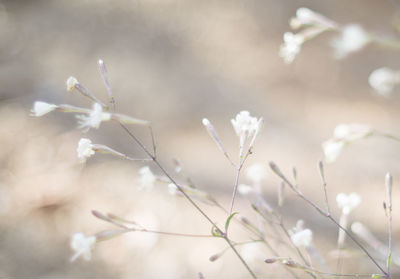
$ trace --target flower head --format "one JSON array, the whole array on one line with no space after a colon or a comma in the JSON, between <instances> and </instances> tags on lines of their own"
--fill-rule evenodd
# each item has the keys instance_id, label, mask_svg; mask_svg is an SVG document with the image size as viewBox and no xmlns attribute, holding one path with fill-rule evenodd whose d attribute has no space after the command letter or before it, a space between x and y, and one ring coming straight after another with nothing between
<instances>
[{"instance_id":1,"label":"flower head","mask_svg":"<svg viewBox=\"0 0 400 279\"><path fill-rule=\"evenodd\" d=\"M107 121L111 119L111 114L106 112L103 112L102 107L99 103L94 103L93 107L89 115L90 116L84 115L76 115L79 120L79 128L81 128L87 131L91 128L95 128L98 129L102 121Z\"/></svg>"},{"instance_id":2,"label":"flower head","mask_svg":"<svg viewBox=\"0 0 400 279\"><path fill-rule=\"evenodd\" d=\"M93 145L90 139L85 138L81 138L78 144L77 152L78 160L79 158L80 162L85 163L87 159L88 158L95 154L95 152L93 148Z\"/></svg>"},{"instance_id":3,"label":"flower head","mask_svg":"<svg viewBox=\"0 0 400 279\"><path fill-rule=\"evenodd\" d=\"M71 77L68 78L66 82L67 90L68 91L70 92L74 90L75 89L75 85L79 84L78 80L76 78L71 76Z\"/></svg>"},{"instance_id":4,"label":"flower head","mask_svg":"<svg viewBox=\"0 0 400 279\"><path fill-rule=\"evenodd\" d=\"M354 193L351 193L348 195L344 193L339 193L336 198L337 203L339 208L342 209L342 213L346 215L347 215L361 203L361 198L358 194Z\"/></svg>"},{"instance_id":5,"label":"flower head","mask_svg":"<svg viewBox=\"0 0 400 279\"><path fill-rule=\"evenodd\" d=\"M384 96L388 96L392 91L394 87L396 84L400 83L400 74L397 72L392 70L392 69L385 67L374 70L372 73L371 73L368 80L371 87L375 90L380 94Z\"/></svg>"},{"instance_id":6,"label":"flower head","mask_svg":"<svg viewBox=\"0 0 400 279\"><path fill-rule=\"evenodd\" d=\"M241 185L238 185L238 190L239 194L243 195L244 196L248 195L249 194L254 191L252 186L247 185L243 184L239 184Z\"/></svg>"},{"instance_id":7,"label":"flower head","mask_svg":"<svg viewBox=\"0 0 400 279\"><path fill-rule=\"evenodd\" d=\"M370 42L372 41L369 35L360 25L356 24L351 24L344 27L342 31L341 36L337 38L332 42L332 46L334 47L335 51L335 56L337 59L341 59L349 54L360 50Z\"/></svg>"},{"instance_id":8,"label":"flower head","mask_svg":"<svg viewBox=\"0 0 400 279\"><path fill-rule=\"evenodd\" d=\"M311 230L309 229L303 229L305 230L300 230L292 234L291 235L290 237L293 244L297 247L307 247L311 246L312 242L312 238L313 234Z\"/></svg>"},{"instance_id":9,"label":"flower head","mask_svg":"<svg viewBox=\"0 0 400 279\"><path fill-rule=\"evenodd\" d=\"M328 163L336 161L336 160L340 154L344 146L344 142L343 141L339 141L335 139L331 139L329 140L324 142L322 145L323 150L326 160Z\"/></svg>"},{"instance_id":10,"label":"flower head","mask_svg":"<svg viewBox=\"0 0 400 279\"><path fill-rule=\"evenodd\" d=\"M148 166L145 166L139 169L140 179L140 189L149 189L153 188L156 178Z\"/></svg>"},{"instance_id":11,"label":"flower head","mask_svg":"<svg viewBox=\"0 0 400 279\"><path fill-rule=\"evenodd\" d=\"M305 40L304 36L299 33L300 34L294 34L291 32L285 32L283 36L283 44L280 46L279 55L282 59L283 57L285 64L289 64L293 62L297 54L301 51L301 47Z\"/></svg>"},{"instance_id":12,"label":"flower head","mask_svg":"<svg viewBox=\"0 0 400 279\"><path fill-rule=\"evenodd\" d=\"M296 10L296 17L291 18L290 23L291 28L293 29L297 29L303 26L309 26L316 25L327 28L336 28L337 24L331 20L320 14L315 12L308 8L302 7Z\"/></svg>"},{"instance_id":13,"label":"flower head","mask_svg":"<svg viewBox=\"0 0 400 279\"><path fill-rule=\"evenodd\" d=\"M72 249L75 251L75 254L72 256L71 261L75 261L78 257L82 255L82 257L86 260L90 260L91 258L91 250L96 242L96 237L94 236L86 236L82 233L76 233L72 235L72 236L70 244Z\"/></svg>"},{"instance_id":14,"label":"flower head","mask_svg":"<svg viewBox=\"0 0 400 279\"><path fill-rule=\"evenodd\" d=\"M58 106L54 104L49 104L45 102L37 101L36 101L31 111L31 115L37 117L43 116L44 115L56 109Z\"/></svg>"},{"instance_id":15,"label":"flower head","mask_svg":"<svg viewBox=\"0 0 400 279\"><path fill-rule=\"evenodd\" d=\"M251 117L249 112L247 111L242 111L236 115L236 118L231 120L231 122L236 133L240 138L240 142L241 146L243 146L246 140L250 137L257 133L260 128L260 121L255 117Z\"/></svg>"}]
</instances>

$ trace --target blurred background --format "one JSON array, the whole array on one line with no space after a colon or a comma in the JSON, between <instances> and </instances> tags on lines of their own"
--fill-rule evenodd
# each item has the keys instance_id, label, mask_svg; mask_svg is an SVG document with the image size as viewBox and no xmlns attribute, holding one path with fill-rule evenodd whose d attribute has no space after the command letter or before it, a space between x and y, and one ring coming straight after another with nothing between
<instances>
[{"instance_id":1,"label":"blurred background","mask_svg":"<svg viewBox=\"0 0 400 279\"><path fill-rule=\"evenodd\" d=\"M71 263L70 235L75 232L90 234L113 227L91 216L91 209L114 213L136 221L151 229L187 233L209 234L210 226L184 199L169 195L166 184L158 184L150 191L138 191L138 169L145 164L125 162L109 156L93 156L84 167L77 162L76 149L79 138L85 137L137 158L146 156L117 125L106 123L84 135L78 130L74 116L55 112L40 118L29 117L34 100L90 107L90 103L76 92L66 92L65 80L72 75L99 97L106 101L107 93L97 66L98 58L105 61L119 112L152 121L158 145L158 156L167 169L173 172L173 158L179 159L185 172L199 188L213 194L225 208L229 205L235 173L200 122L206 116L214 125L229 152L235 157L238 151L238 140L229 122L240 110L249 110L253 116L265 118L265 125L247 165L275 161L285 173L290 174L292 167L296 166L301 189L310 199L323 206L324 195L316 163L323 158L321 143L331 137L334 127L341 123L364 123L385 132L400 136L400 104L399 89L390 99L379 96L368 86L368 74L376 68L384 66L400 69L399 52L371 45L341 61L334 60L330 42L335 34L324 34L306 43L292 65L286 65L278 55L283 33L290 30L288 22L298 7L306 6L343 24L357 22L370 31L386 36L399 37L392 24L396 14L395 1L354 0L350 1L263 1L120 0L0 1L0 261L0 279L27 278L198 278L199 271L207 278L250 278L232 251L213 263L208 258L226 247L220 239L193 239L133 233L96 245L91 261L78 260ZM400 145L387 139L370 138L345 148L337 162L325 165L328 191L335 216L340 216L334 200L339 192L358 192L363 201L349 218L365 223L383 243L387 243L387 221L381 204L385 198L384 176L389 170L394 176L394 236L400 237L400 220L396 214L400 201L398 188ZM315 244L333 269L337 261L329 255L336 245L337 228L288 191L282 215L288 227L293 227L298 219L304 219L306 227L313 230ZM263 247L244 247L240 250L256 272L270 278L280 278L289 274L278 265L266 265L260 261L273 255ZM356 252L343 265L343 272L374 273L379 272L362 253ZM270 170L262 185L265 199L275 207L279 180ZM256 215L245 198L239 196L235 209L252 220ZM201 204L202 208L222 226L227 215L214 207ZM139 127L131 128L150 147L151 141L146 129ZM235 228L237 240L250 239L245 231ZM155 165L149 165L154 173L160 174ZM240 183L250 182L243 176ZM347 247L356 248L348 240Z\"/></svg>"}]
</instances>

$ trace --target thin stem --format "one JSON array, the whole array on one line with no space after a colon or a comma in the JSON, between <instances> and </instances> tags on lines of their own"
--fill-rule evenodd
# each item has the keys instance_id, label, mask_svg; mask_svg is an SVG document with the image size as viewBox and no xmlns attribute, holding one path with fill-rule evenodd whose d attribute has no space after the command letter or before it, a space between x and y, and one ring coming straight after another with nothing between
<instances>
[{"instance_id":1,"label":"thin stem","mask_svg":"<svg viewBox=\"0 0 400 279\"><path fill-rule=\"evenodd\" d=\"M133 229L133 231L144 232L149 233L153 233L157 234L174 236L185 237L203 238L210 238L215 237L212 235L206 235L188 234L181 233L167 232L159 231L144 229L136 230L138 229Z\"/></svg>"},{"instance_id":2,"label":"thin stem","mask_svg":"<svg viewBox=\"0 0 400 279\"><path fill-rule=\"evenodd\" d=\"M254 273L247 264L237 251L232 245L232 244L226 235L224 235L222 231L216 224L189 196L183 189L171 176L160 163L156 158L132 132L124 125L120 123L120 125L126 132L143 150L153 161L159 168L177 188L182 194L197 210L212 226L224 236L224 238L238 257L253 278L255 279L257 278Z\"/></svg>"},{"instance_id":3,"label":"thin stem","mask_svg":"<svg viewBox=\"0 0 400 279\"><path fill-rule=\"evenodd\" d=\"M227 236L224 236L224 238L234 252L240 260L242 263L246 268L252 277L252 278L256 279L257 278L255 274L250 268L246 262L238 252L231 241L230 240Z\"/></svg>"},{"instance_id":4,"label":"thin stem","mask_svg":"<svg viewBox=\"0 0 400 279\"><path fill-rule=\"evenodd\" d=\"M237 167L235 182L233 191L232 196L231 203L230 207L229 216L232 214L235 198L236 197L237 189L239 181L240 174L242 165L239 165L238 169Z\"/></svg>"},{"instance_id":5,"label":"thin stem","mask_svg":"<svg viewBox=\"0 0 400 279\"><path fill-rule=\"evenodd\" d=\"M325 175L323 163L322 161L319 161L319 169L321 178L324 191L325 199L325 201L327 209L328 214L330 214L330 207L328 199L327 190L327 184L325 179Z\"/></svg>"},{"instance_id":6,"label":"thin stem","mask_svg":"<svg viewBox=\"0 0 400 279\"><path fill-rule=\"evenodd\" d=\"M321 215L325 216L338 226L338 228L343 230L352 240L370 259L378 268L385 276L389 278L387 273L371 255L361 243L356 240L348 230L343 227L327 212L321 209L321 208L306 197L298 190L294 187L294 186L279 169L274 162L269 162L270 166L273 171L282 179L283 179L296 194L308 204L318 211Z\"/></svg>"}]
</instances>

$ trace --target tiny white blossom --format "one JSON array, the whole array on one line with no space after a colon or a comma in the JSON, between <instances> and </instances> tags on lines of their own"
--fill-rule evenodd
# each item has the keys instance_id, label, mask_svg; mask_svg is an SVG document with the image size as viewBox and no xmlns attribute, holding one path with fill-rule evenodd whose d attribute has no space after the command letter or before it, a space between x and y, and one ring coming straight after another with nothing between
<instances>
[{"instance_id":1,"label":"tiny white blossom","mask_svg":"<svg viewBox=\"0 0 400 279\"><path fill-rule=\"evenodd\" d=\"M72 256L71 261L75 261L78 257L82 255L82 257L86 260L90 260L91 258L91 251L93 247L96 242L96 237L94 236L85 236L84 234L80 233L76 233L72 235L71 242L70 244L72 249L75 251L75 254Z\"/></svg>"},{"instance_id":2,"label":"tiny white blossom","mask_svg":"<svg viewBox=\"0 0 400 279\"><path fill-rule=\"evenodd\" d=\"M397 72L389 68L385 67L374 70L372 73L371 73L368 80L371 87L375 90L380 94L384 96L389 96L396 84L400 83L400 74Z\"/></svg>"},{"instance_id":3,"label":"tiny white blossom","mask_svg":"<svg viewBox=\"0 0 400 279\"><path fill-rule=\"evenodd\" d=\"M153 188L156 178L148 166L145 166L139 169L140 179L140 189L149 189Z\"/></svg>"},{"instance_id":4,"label":"tiny white blossom","mask_svg":"<svg viewBox=\"0 0 400 279\"><path fill-rule=\"evenodd\" d=\"M75 86L75 85L79 83L77 79L76 78L71 76L71 77L68 78L66 82L67 90L68 91L70 92L74 90Z\"/></svg>"},{"instance_id":5,"label":"tiny white blossom","mask_svg":"<svg viewBox=\"0 0 400 279\"><path fill-rule=\"evenodd\" d=\"M342 213L346 215L347 215L361 203L361 197L356 193L351 193L348 195L344 193L339 193L336 198L337 203L339 208L342 209Z\"/></svg>"},{"instance_id":6,"label":"tiny white blossom","mask_svg":"<svg viewBox=\"0 0 400 279\"><path fill-rule=\"evenodd\" d=\"M340 59L344 58L349 54L360 50L370 42L371 42L371 38L367 32L358 24L349 24L343 28L341 35L332 42L332 46L334 47L335 53L335 58Z\"/></svg>"},{"instance_id":7,"label":"tiny white blossom","mask_svg":"<svg viewBox=\"0 0 400 279\"><path fill-rule=\"evenodd\" d=\"M335 139L331 139L326 141L322 144L322 146L326 161L329 163L336 161L336 160L340 154L344 146L344 142L343 141L339 141Z\"/></svg>"},{"instance_id":8,"label":"tiny white blossom","mask_svg":"<svg viewBox=\"0 0 400 279\"><path fill-rule=\"evenodd\" d=\"M243 195L244 196L245 196L252 192L253 191L253 187L249 186L250 185L241 184L239 185L238 186L238 190L239 194Z\"/></svg>"},{"instance_id":9,"label":"tiny white blossom","mask_svg":"<svg viewBox=\"0 0 400 279\"><path fill-rule=\"evenodd\" d=\"M297 54L301 51L301 47L305 40L304 36L300 34L294 34L290 32L285 32L283 36L283 44L280 46L279 55L282 59L283 57L285 64L289 64L293 62Z\"/></svg>"},{"instance_id":10,"label":"tiny white blossom","mask_svg":"<svg viewBox=\"0 0 400 279\"><path fill-rule=\"evenodd\" d=\"M58 106L54 104L50 104L45 102L37 101L36 101L31 111L31 116L39 117L44 115L56 109Z\"/></svg>"},{"instance_id":11,"label":"tiny white blossom","mask_svg":"<svg viewBox=\"0 0 400 279\"><path fill-rule=\"evenodd\" d=\"M99 103L94 103L93 107L89 115L90 116L84 115L76 115L79 120L79 128L81 128L87 131L91 128L95 128L98 129L102 121L107 121L111 119L111 114L106 112L103 112L102 107Z\"/></svg>"},{"instance_id":12,"label":"tiny white blossom","mask_svg":"<svg viewBox=\"0 0 400 279\"><path fill-rule=\"evenodd\" d=\"M252 165L246 169L246 174L249 179L255 183L258 183L265 178L267 173L266 168L263 164L254 164Z\"/></svg>"},{"instance_id":13,"label":"tiny white blossom","mask_svg":"<svg viewBox=\"0 0 400 279\"><path fill-rule=\"evenodd\" d=\"M235 131L236 134L240 137L241 145L243 145L247 138L251 137L252 135L258 131L259 127L259 122L256 117L252 117L248 111L242 111L236 115L235 119L232 119L231 122Z\"/></svg>"},{"instance_id":14,"label":"tiny white blossom","mask_svg":"<svg viewBox=\"0 0 400 279\"><path fill-rule=\"evenodd\" d=\"M341 124L335 127L333 134L334 138L346 141L352 141L360 139L365 137L372 132L372 130L368 125L355 123L350 123L352 124Z\"/></svg>"},{"instance_id":15,"label":"tiny white blossom","mask_svg":"<svg viewBox=\"0 0 400 279\"><path fill-rule=\"evenodd\" d=\"M168 185L168 192L172 195L176 195L180 192L179 191L176 185L172 183L171 183L169 184Z\"/></svg>"},{"instance_id":16,"label":"tiny white blossom","mask_svg":"<svg viewBox=\"0 0 400 279\"><path fill-rule=\"evenodd\" d=\"M86 162L87 158L88 158L95 154L95 152L93 149L93 145L90 139L85 138L81 138L78 144L77 153L78 158L82 163Z\"/></svg>"},{"instance_id":17,"label":"tiny white blossom","mask_svg":"<svg viewBox=\"0 0 400 279\"><path fill-rule=\"evenodd\" d=\"M290 24L291 28L293 29L297 29L304 25L311 25L315 23L316 23L316 13L310 9L308 8L302 7L296 10L296 17L292 18L291 17Z\"/></svg>"},{"instance_id":18,"label":"tiny white blossom","mask_svg":"<svg viewBox=\"0 0 400 279\"><path fill-rule=\"evenodd\" d=\"M290 236L292 243L297 247L307 247L311 246L312 242L312 238L313 234L311 230L309 229L303 229L305 230L301 230L294 233Z\"/></svg>"}]
</instances>

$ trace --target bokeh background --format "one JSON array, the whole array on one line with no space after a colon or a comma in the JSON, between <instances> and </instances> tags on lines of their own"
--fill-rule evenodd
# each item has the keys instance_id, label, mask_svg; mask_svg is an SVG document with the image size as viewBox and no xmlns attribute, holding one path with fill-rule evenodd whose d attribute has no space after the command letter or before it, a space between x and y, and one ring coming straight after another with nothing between
<instances>
[{"instance_id":1,"label":"bokeh background","mask_svg":"<svg viewBox=\"0 0 400 279\"><path fill-rule=\"evenodd\" d=\"M209 233L210 226L184 199L169 195L166 184L158 184L150 191L138 191L138 169L144 165L127 163L108 156L94 156L83 166L77 162L76 148L79 138L83 136L135 157L144 157L143 152L115 125L108 122L84 135L77 129L74 117L55 112L40 118L29 117L29 112L34 100L88 106L92 105L77 93L66 92L65 80L72 75L99 97L107 101L107 93L97 67L97 60L102 58L106 63L119 112L152 121L157 140L159 158L166 168L173 171L172 158L178 158L186 172L200 189L208 191L227 207L229 203L235 172L210 138L201 123L203 116L211 120L229 152L236 155L238 142L229 121L241 110L248 110L256 117L264 116L265 124L249 163L265 164L272 159L287 173L296 165L300 187L312 199L323 206L323 194L316 163L323 158L321 143L330 137L335 126L341 123L364 123L399 136L400 103L399 90L390 98L379 97L368 86L368 75L374 69L384 66L400 69L399 51L370 46L340 61L334 60L330 43L334 34L325 34L307 43L292 65L285 65L278 55L283 33L289 29L288 21L299 7L306 6L343 24L357 22L372 32L400 39L392 24L396 17L396 1L355 0L351 1L242 1L116 0L0 1L0 279L29 278L197 278L200 271L207 278L248 278L246 271L230 251L216 262L209 262L209 257L225 248L223 241L216 239L195 239L157 236L133 233L96 245L91 262L81 260L71 263L70 234L79 231L90 234L112 227L90 215L92 209L114 213L139 222L151 229L189 233ZM358 192L364 201L350 218L366 223L381 241L387 242L387 222L381 205L385 197L384 176L388 170L394 175L394 235L400 238L399 211L400 144L386 139L370 138L346 148L336 163L325 165L329 196L336 215L335 197L338 192ZM316 245L331 267L335 268L336 260L329 254L336 244L337 228L288 192L282 214L290 228L300 219L313 231ZM240 250L254 269L268 279L289 276L279 265L266 265L260 261L273 255L262 247L251 246ZM358 251L351 260L347 258L342 269L347 272L378 273L377 269ZM276 206L279 180L269 171L263 185L264 198ZM245 198L239 197L235 209L252 220L255 216ZM220 225L227 215L212 206L201 205ZM150 139L145 129L133 127L133 131L150 146ZM250 239L246 233L235 227L238 240ZM149 165L155 173L160 174L155 166ZM244 175L240 183L249 183Z\"/></svg>"}]
</instances>

